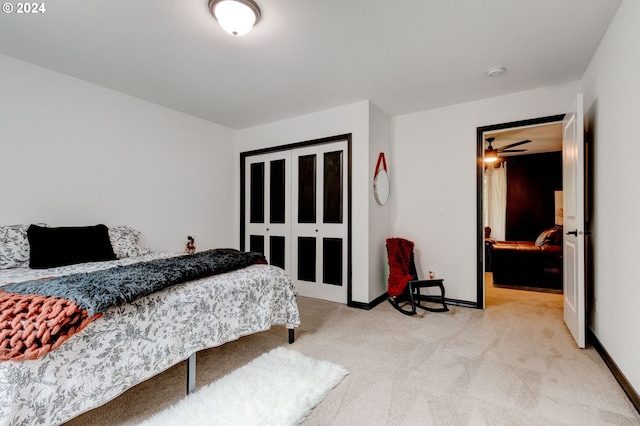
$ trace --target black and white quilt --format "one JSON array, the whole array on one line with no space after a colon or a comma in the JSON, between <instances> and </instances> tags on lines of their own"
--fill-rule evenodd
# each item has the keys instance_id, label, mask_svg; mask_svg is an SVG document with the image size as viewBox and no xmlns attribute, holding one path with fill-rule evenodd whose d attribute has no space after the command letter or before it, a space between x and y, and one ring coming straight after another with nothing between
<instances>
[{"instance_id":1,"label":"black and white quilt","mask_svg":"<svg viewBox=\"0 0 640 426\"><path fill-rule=\"evenodd\" d=\"M252 265L241 269L174 285L124 304L107 309L101 317L89 323L83 331L72 337L57 349L36 360L0 363L0 425L29 424L60 424L82 413L105 403L137 384L180 362L199 350L220 345L246 335L266 330L276 323L296 328L300 323L294 287L290 278L282 269L268 265ZM37 270L25 268L0 270L0 286L7 283L100 270L115 266L171 257L176 254L154 253L149 255L106 262L100 262Z\"/></svg>"}]
</instances>

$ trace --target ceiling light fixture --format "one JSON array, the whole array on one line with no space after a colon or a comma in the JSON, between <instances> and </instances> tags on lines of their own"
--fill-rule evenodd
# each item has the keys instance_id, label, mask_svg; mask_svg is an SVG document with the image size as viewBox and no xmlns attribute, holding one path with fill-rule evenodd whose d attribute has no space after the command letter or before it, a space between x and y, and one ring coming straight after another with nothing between
<instances>
[{"instance_id":1,"label":"ceiling light fixture","mask_svg":"<svg viewBox=\"0 0 640 426\"><path fill-rule=\"evenodd\" d=\"M506 70L503 66L496 66L487 70L487 75L490 77L497 77L502 75Z\"/></svg>"},{"instance_id":2,"label":"ceiling light fixture","mask_svg":"<svg viewBox=\"0 0 640 426\"><path fill-rule=\"evenodd\" d=\"M487 149L485 149L484 154L484 161L488 163L492 163L498 160L498 151L492 147L492 142L496 139L493 137L489 137L485 139L489 144Z\"/></svg>"},{"instance_id":3,"label":"ceiling light fixture","mask_svg":"<svg viewBox=\"0 0 640 426\"><path fill-rule=\"evenodd\" d=\"M493 149L487 149L486 151L485 149L484 161L488 163L492 163L498 160L497 150Z\"/></svg>"},{"instance_id":4,"label":"ceiling light fixture","mask_svg":"<svg viewBox=\"0 0 640 426\"><path fill-rule=\"evenodd\" d=\"M260 10L257 4L252 0L209 0L208 5L212 14L224 30L230 34L240 36L248 33L260 18Z\"/></svg>"}]
</instances>

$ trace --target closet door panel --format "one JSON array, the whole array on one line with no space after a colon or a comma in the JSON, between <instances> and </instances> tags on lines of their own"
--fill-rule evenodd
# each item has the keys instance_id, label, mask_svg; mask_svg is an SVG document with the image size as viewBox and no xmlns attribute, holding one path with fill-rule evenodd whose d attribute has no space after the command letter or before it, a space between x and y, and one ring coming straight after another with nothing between
<instances>
[{"instance_id":1,"label":"closet door panel","mask_svg":"<svg viewBox=\"0 0 640 426\"><path fill-rule=\"evenodd\" d=\"M245 219L245 245L249 250L263 253L270 264L282 267L286 270L290 264L291 250L291 228L290 224L291 218L291 151L283 151L274 153L245 157L245 181L248 186L245 190Z\"/></svg>"},{"instance_id":2,"label":"closet door panel","mask_svg":"<svg viewBox=\"0 0 640 426\"><path fill-rule=\"evenodd\" d=\"M294 199L292 203L292 238L304 243L294 245L292 253L294 271L292 275L297 289L300 295L343 303L347 303L347 225L344 212L347 205L346 170L344 158L347 158L347 141L322 144L292 150L292 182ZM312 207L313 213L309 211Z\"/></svg>"},{"instance_id":3,"label":"closet door panel","mask_svg":"<svg viewBox=\"0 0 640 426\"><path fill-rule=\"evenodd\" d=\"M342 141L312 145L289 150L244 157L245 183L245 245L249 250L262 252L270 263L286 270L293 280L299 295L343 303L347 303L348 243L348 228L347 219L348 200L347 175L348 141Z\"/></svg>"}]
</instances>

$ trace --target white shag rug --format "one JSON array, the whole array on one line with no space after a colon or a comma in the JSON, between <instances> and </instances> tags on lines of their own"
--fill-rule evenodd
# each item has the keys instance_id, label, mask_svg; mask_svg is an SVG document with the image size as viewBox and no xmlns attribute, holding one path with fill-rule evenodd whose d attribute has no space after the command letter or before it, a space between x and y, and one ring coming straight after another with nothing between
<instances>
[{"instance_id":1,"label":"white shag rug","mask_svg":"<svg viewBox=\"0 0 640 426\"><path fill-rule=\"evenodd\" d=\"M176 425L180 424L191 425L298 425L349 372L346 368L327 361L314 359L296 351L279 347L264 354L238 369L186 397L177 404L153 416L141 424L147 426Z\"/></svg>"}]
</instances>

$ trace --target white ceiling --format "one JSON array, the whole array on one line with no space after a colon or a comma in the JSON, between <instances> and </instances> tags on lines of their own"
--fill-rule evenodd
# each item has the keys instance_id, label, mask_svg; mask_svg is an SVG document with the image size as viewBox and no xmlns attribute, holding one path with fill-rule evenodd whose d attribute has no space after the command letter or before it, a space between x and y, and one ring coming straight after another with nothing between
<instances>
[{"instance_id":1,"label":"white ceiling","mask_svg":"<svg viewBox=\"0 0 640 426\"><path fill-rule=\"evenodd\" d=\"M368 99L392 116L498 95L580 80L621 0L257 0L263 17L247 36L234 37L224 32L209 12L206 0L42 0L47 10L41 14L0 14L0 52L5 54L236 129L244 128ZM500 78L488 78L485 70L494 65L505 65L508 71Z\"/></svg>"},{"instance_id":2,"label":"white ceiling","mask_svg":"<svg viewBox=\"0 0 640 426\"><path fill-rule=\"evenodd\" d=\"M524 149L524 152L503 152L499 153L499 157L505 157L562 151L562 123L548 124L516 128L484 133L485 141L485 149L489 146L485 139L493 136L495 139L492 143L492 148L497 149L515 143L526 140L530 140L531 142L514 147L511 149Z\"/></svg>"}]
</instances>

